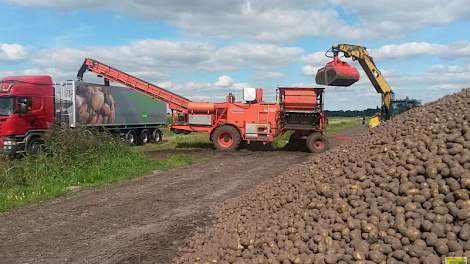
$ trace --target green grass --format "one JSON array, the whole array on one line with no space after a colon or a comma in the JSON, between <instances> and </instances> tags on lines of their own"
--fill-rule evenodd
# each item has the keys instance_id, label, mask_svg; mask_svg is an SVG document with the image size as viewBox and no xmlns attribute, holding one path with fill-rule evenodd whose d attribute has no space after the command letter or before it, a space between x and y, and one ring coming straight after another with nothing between
<instances>
[{"instance_id":1,"label":"green grass","mask_svg":"<svg viewBox=\"0 0 470 264\"><path fill-rule=\"evenodd\" d=\"M41 155L36 157L26 156L22 158L13 160L4 158L0 162L0 212L30 203L41 201L64 194L72 186L91 187L143 175L153 170L165 170L193 163L196 158L190 155L180 154L171 155L159 160L150 159L139 150L126 145L119 140L103 133L96 133L85 130L75 129L77 130L55 131L51 136L50 149L47 155Z\"/></svg>"},{"instance_id":2,"label":"green grass","mask_svg":"<svg viewBox=\"0 0 470 264\"><path fill-rule=\"evenodd\" d=\"M361 117L329 117L328 120L328 124L326 129L326 133L328 134L332 134L337 133L350 128L361 126L363 118ZM368 120L366 116L366 124Z\"/></svg>"},{"instance_id":3,"label":"green grass","mask_svg":"<svg viewBox=\"0 0 470 264\"><path fill-rule=\"evenodd\" d=\"M203 148L212 148L212 144L209 139L209 134L205 133L176 134L168 129L163 130L164 135L163 136L164 142L159 144L151 144L143 146L142 149L148 151L155 150L178 149Z\"/></svg>"}]
</instances>

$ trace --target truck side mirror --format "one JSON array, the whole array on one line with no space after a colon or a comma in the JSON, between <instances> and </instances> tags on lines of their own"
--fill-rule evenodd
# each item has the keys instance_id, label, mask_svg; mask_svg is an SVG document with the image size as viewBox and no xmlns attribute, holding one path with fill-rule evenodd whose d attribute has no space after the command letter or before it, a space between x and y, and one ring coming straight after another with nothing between
<instances>
[{"instance_id":1,"label":"truck side mirror","mask_svg":"<svg viewBox=\"0 0 470 264\"><path fill-rule=\"evenodd\" d=\"M28 111L27 104L23 102L21 103L19 103L19 113L22 114L26 114Z\"/></svg>"},{"instance_id":2,"label":"truck side mirror","mask_svg":"<svg viewBox=\"0 0 470 264\"><path fill-rule=\"evenodd\" d=\"M30 111L31 111L32 102L31 98L19 98L17 102L17 110L19 114L26 114Z\"/></svg>"}]
</instances>

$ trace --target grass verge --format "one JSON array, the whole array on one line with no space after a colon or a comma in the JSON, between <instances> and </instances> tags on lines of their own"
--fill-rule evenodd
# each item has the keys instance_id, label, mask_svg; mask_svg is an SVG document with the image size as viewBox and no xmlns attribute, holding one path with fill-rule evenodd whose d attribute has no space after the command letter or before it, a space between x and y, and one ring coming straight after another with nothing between
<instances>
[{"instance_id":1,"label":"grass verge","mask_svg":"<svg viewBox=\"0 0 470 264\"><path fill-rule=\"evenodd\" d=\"M91 187L143 175L153 170L165 170L193 163L195 159L192 155L179 154L171 155L159 160L150 159L139 150L131 148L112 136L83 129L68 129L66 130L54 130L49 137L49 149L47 154L34 157L28 156L16 160L4 159L0 160L0 212L30 203L44 200L61 195L68 191L71 186Z\"/></svg>"},{"instance_id":2,"label":"grass verge","mask_svg":"<svg viewBox=\"0 0 470 264\"><path fill-rule=\"evenodd\" d=\"M149 144L142 147L143 150L149 151L156 150L179 149L202 148L212 148L212 144L209 139L209 134L205 133L176 134L166 128L163 130L164 136L163 135L164 142L160 144Z\"/></svg>"},{"instance_id":3,"label":"grass verge","mask_svg":"<svg viewBox=\"0 0 470 264\"><path fill-rule=\"evenodd\" d=\"M357 127L362 125L363 118L361 117L329 117L328 120L326 131L327 134L332 134L340 132L350 128ZM364 119L367 123L368 119L368 118Z\"/></svg>"}]
</instances>

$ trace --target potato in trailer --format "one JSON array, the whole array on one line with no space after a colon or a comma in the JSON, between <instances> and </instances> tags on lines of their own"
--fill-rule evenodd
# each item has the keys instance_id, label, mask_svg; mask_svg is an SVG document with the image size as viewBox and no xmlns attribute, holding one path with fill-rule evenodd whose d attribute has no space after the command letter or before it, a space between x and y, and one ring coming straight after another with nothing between
<instances>
[{"instance_id":1,"label":"potato in trailer","mask_svg":"<svg viewBox=\"0 0 470 264\"><path fill-rule=\"evenodd\" d=\"M154 99L148 96L125 87L117 86L102 85L80 81L68 81L55 88L56 98L63 98L62 102L70 101L70 93L74 99L71 105L66 103L57 102L57 119L69 126L74 127L82 125L104 129L113 133L118 133L125 138L129 144L144 144L150 141L159 142L162 140L161 126L165 125L166 121L166 103Z\"/></svg>"}]
</instances>

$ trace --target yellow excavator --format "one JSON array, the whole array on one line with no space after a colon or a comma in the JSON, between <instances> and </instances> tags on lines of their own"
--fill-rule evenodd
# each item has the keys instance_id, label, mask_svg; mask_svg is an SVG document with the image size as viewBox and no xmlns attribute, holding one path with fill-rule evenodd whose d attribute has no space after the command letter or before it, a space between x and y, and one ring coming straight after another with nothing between
<instances>
[{"instance_id":1,"label":"yellow excavator","mask_svg":"<svg viewBox=\"0 0 470 264\"><path fill-rule=\"evenodd\" d=\"M340 44L332 47L329 54L333 53L333 56L329 56L327 51L327 56L333 58L333 61L328 63L326 66L318 70L316 78L316 82L321 85L340 86L349 86L359 80L359 72L355 68L339 59L339 54L342 53L346 58L350 58L354 61L358 61L371 82L378 93L382 94L382 102L381 111L372 117L368 123L369 128L377 126L382 122L389 119L394 116L410 109L422 105L417 99L411 99L407 98L399 100L394 100L394 94L391 87L377 67L373 59L369 54L366 47L356 45L344 44Z\"/></svg>"}]
</instances>

